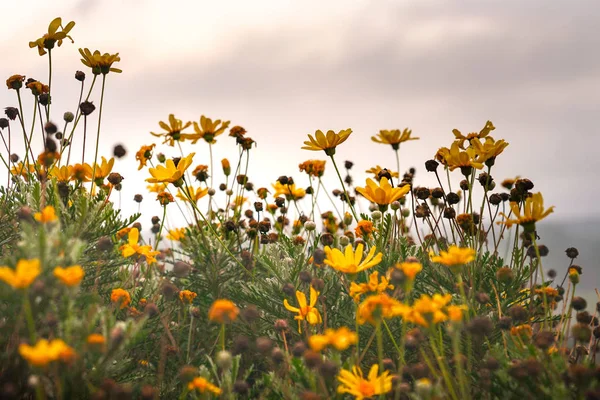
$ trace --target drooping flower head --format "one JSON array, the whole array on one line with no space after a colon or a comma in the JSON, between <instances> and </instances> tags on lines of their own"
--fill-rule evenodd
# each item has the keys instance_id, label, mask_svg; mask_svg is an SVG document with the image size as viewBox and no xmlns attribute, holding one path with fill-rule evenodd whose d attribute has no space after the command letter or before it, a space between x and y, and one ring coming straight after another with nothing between
<instances>
[{"instance_id":1,"label":"drooping flower head","mask_svg":"<svg viewBox=\"0 0 600 400\"><path fill-rule=\"evenodd\" d=\"M51 21L48 28L48 32L46 33L40 38L30 42L28 47L33 48L37 47L40 56L46 55L46 50L52 50L55 44L60 47L64 38L69 38L73 43L73 39L69 35L70 31L75 25L74 21L69 22L66 26L62 27L62 19L59 17Z\"/></svg>"},{"instance_id":2,"label":"drooping flower head","mask_svg":"<svg viewBox=\"0 0 600 400\"><path fill-rule=\"evenodd\" d=\"M157 145L153 144L148 146L145 145L141 146L140 150L137 151L135 157L138 162L139 160L140 166L139 164L138 170L140 170L145 166L146 166L148 159L149 161L152 157L152 152L154 148Z\"/></svg>"},{"instance_id":3,"label":"drooping flower head","mask_svg":"<svg viewBox=\"0 0 600 400\"><path fill-rule=\"evenodd\" d=\"M352 131L351 129L345 129L336 134L333 130L329 130L325 135L321 130L317 130L314 137L309 134L309 140L304 142L305 146L301 149L316 151L323 150L329 156L333 156L337 146L347 140Z\"/></svg>"},{"instance_id":4,"label":"drooping flower head","mask_svg":"<svg viewBox=\"0 0 600 400\"><path fill-rule=\"evenodd\" d=\"M306 172L309 176L318 178L324 175L326 160L308 160L298 165L300 172Z\"/></svg>"}]
</instances>

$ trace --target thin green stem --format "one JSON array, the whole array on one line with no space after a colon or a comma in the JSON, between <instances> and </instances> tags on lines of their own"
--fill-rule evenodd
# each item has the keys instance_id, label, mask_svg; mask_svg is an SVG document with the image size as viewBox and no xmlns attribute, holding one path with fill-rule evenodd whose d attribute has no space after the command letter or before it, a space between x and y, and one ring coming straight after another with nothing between
<instances>
[{"instance_id":1,"label":"thin green stem","mask_svg":"<svg viewBox=\"0 0 600 400\"><path fill-rule=\"evenodd\" d=\"M94 181L96 177L95 173L97 166L97 160L99 148L99 142L101 127L102 112L106 78L106 74L104 74L102 81L101 94L99 110L98 124L97 131L96 144L94 161L92 173L92 189L93 187ZM93 190L90 188L89 198L91 199L92 194Z\"/></svg>"},{"instance_id":2,"label":"thin green stem","mask_svg":"<svg viewBox=\"0 0 600 400\"><path fill-rule=\"evenodd\" d=\"M349 195L345 187L345 185L338 168L333 155L330 156L331 159L339 179L347 202L353 215L356 222L360 221L351 202L350 199Z\"/></svg>"}]
</instances>

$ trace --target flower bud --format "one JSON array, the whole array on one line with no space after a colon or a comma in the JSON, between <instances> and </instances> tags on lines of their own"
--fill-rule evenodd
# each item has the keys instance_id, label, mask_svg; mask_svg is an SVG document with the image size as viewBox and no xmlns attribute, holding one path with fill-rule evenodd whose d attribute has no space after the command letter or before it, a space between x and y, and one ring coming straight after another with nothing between
<instances>
[{"instance_id":1,"label":"flower bud","mask_svg":"<svg viewBox=\"0 0 600 400\"><path fill-rule=\"evenodd\" d=\"M230 352L225 350L223 350L218 352L215 358L215 362L217 366L221 368L223 370L228 370L231 368L232 364L232 356Z\"/></svg>"}]
</instances>

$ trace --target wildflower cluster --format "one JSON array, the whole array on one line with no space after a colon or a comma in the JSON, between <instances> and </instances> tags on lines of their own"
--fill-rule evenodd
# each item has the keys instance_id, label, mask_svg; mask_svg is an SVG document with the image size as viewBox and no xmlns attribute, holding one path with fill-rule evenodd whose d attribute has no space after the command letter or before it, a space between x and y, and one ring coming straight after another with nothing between
<instances>
[{"instance_id":1,"label":"wildflower cluster","mask_svg":"<svg viewBox=\"0 0 600 400\"><path fill-rule=\"evenodd\" d=\"M402 171L400 147L413 146L417 139L409 128L381 130L370 139L393 150L396 165L373 166L363 184L355 185L353 162L336 160L338 146L352 146L353 130L315 130L301 148L324 153L326 160L309 159L298 164L298 177L263 171L267 183L255 181L248 164L259 150L245 127L199 113L189 119L169 113L130 156L138 171L123 171L120 159L129 156L126 148L118 144L110 157L98 155L101 134L104 88L118 78L120 54L79 49L82 64L93 77L91 84L82 70L74 73L81 95L76 110L64 112L60 131L51 99L61 94L52 84L52 58L76 26L56 17L41 38L29 43L50 65L47 83L14 73L5 82L18 105L6 107L0 130L5 147L0 153L7 179L0 191L0 343L4 351L0 365L0 398L289 398L308 399L345 398L450 399L491 398L598 398L600 386L596 361L600 337L598 314L577 291L584 268L573 263L580 252L572 247L566 251L569 262L561 279L555 270L545 271L542 220L553 212L528 178L508 179L498 186L491 173L509 144L490 135L497 129L489 120L480 131L466 134L453 129L454 141L425 162L424 169L435 178L435 187L421 186L415 167ZM135 193L138 212L127 218L121 214L120 199L131 181L144 179L148 193ZM214 163L225 139L235 143L238 152ZM21 107L25 96L34 103L36 112L28 117ZM146 216L148 200L160 206L160 215ZM336 188L326 187L323 178L330 174L337 179ZM13 148L10 137L22 137L23 149ZM80 149L73 146L75 134L84 139ZM87 126L97 126L94 138Z\"/></svg>"}]
</instances>

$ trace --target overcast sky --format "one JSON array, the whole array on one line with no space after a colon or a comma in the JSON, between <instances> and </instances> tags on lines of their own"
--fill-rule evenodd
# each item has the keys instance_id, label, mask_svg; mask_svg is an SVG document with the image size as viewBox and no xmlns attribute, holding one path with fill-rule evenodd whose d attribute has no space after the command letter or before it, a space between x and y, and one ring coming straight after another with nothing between
<instances>
[{"instance_id":1,"label":"overcast sky","mask_svg":"<svg viewBox=\"0 0 600 400\"><path fill-rule=\"evenodd\" d=\"M47 57L39 57L35 49L29 49L28 42L41 36L54 16L78 23L71 32L76 44L67 42L53 53L55 71L53 79L54 119L76 106L79 87L73 76L76 69L87 70L79 61L78 47L120 54L123 73L108 75L104 112L101 154L110 155L114 143L122 143L129 149L129 156L114 167L126 177L122 204L131 212L133 194L143 191L141 181L148 176L146 171L137 172L133 155L140 146L155 140L148 134L172 113L183 120L198 120L201 114L244 126L259 145L252 151L250 180L264 187L284 173L301 179L296 166L308 158L324 158L324 154L300 150L303 140L317 129L354 129L348 141L338 148L337 160L355 160L358 183L364 182L364 170L376 164L395 168L394 154L390 147L372 143L369 138L380 130L410 127L421 140L407 143L401 150L401 168L418 167L417 183L431 183L422 165L441 146L450 146L453 127L465 132L480 130L489 118L497 127L492 136L510 143L492 172L497 181L518 175L531 178L549 205L556 205L555 219L598 216L598 197L600 89L600 4L596 1L453 1L297 1L65 0L43 1L23 0L2 5L0 76L7 77L17 72L47 82ZM215 148L215 160L236 155L232 139L222 136ZM208 149L204 142L196 145L195 163L208 163ZM0 90L0 107L17 105L13 91ZM328 165L330 188L336 188L334 170ZM178 155L173 149L162 147L167 156ZM156 203L150 195L144 204ZM91 98L98 105L98 91Z\"/></svg>"}]
</instances>

